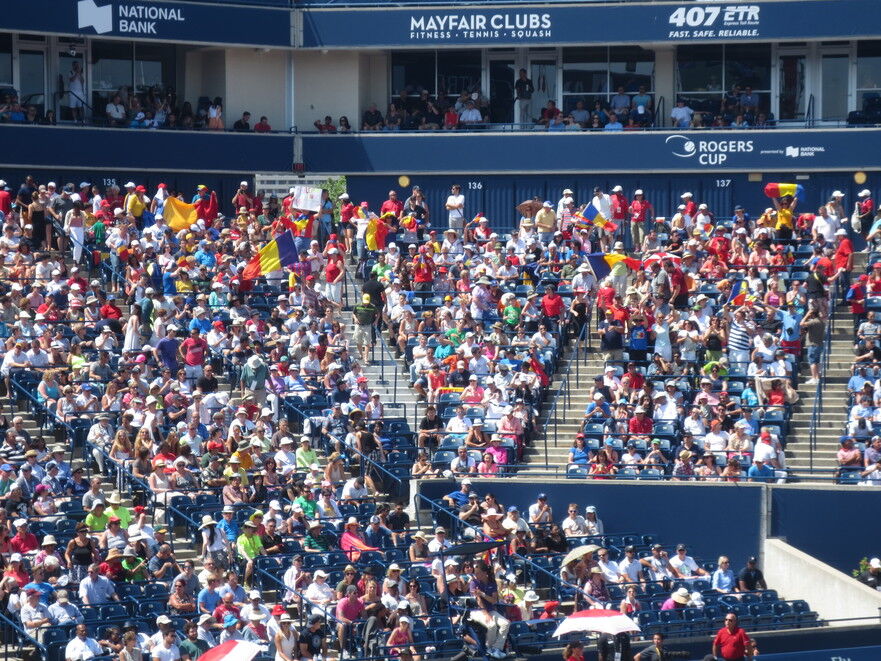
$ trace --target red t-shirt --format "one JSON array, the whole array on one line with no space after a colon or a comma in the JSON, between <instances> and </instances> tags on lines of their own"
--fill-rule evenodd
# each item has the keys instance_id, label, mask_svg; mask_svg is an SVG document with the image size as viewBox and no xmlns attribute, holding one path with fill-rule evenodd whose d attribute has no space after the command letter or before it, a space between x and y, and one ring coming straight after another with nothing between
<instances>
[{"instance_id":1,"label":"red t-shirt","mask_svg":"<svg viewBox=\"0 0 881 661\"><path fill-rule=\"evenodd\" d=\"M542 298L541 303L543 313L548 317L557 317L561 315L564 309L564 301L559 295L554 293L555 294L547 294Z\"/></svg>"},{"instance_id":2,"label":"red t-shirt","mask_svg":"<svg viewBox=\"0 0 881 661\"><path fill-rule=\"evenodd\" d=\"M190 337L182 342L181 346L185 352L185 356L184 360L187 365L192 366L203 365L205 353L208 349L207 341L201 337L197 339Z\"/></svg>"},{"instance_id":3,"label":"red t-shirt","mask_svg":"<svg viewBox=\"0 0 881 661\"><path fill-rule=\"evenodd\" d=\"M844 268L845 270L848 265L848 261L849 257L854 251L852 243L850 239L844 237L835 251L833 263L836 270Z\"/></svg>"},{"instance_id":4,"label":"red t-shirt","mask_svg":"<svg viewBox=\"0 0 881 661\"><path fill-rule=\"evenodd\" d=\"M341 223L345 223L350 222L353 216L355 209L355 205L350 202L348 202L340 208L340 219Z\"/></svg>"},{"instance_id":5,"label":"red t-shirt","mask_svg":"<svg viewBox=\"0 0 881 661\"><path fill-rule=\"evenodd\" d=\"M399 200L386 200L382 205L380 211L380 216L388 212L394 213L394 215L398 218L403 210L403 203Z\"/></svg>"},{"instance_id":6,"label":"red t-shirt","mask_svg":"<svg viewBox=\"0 0 881 661\"><path fill-rule=\"evenodd\" d=\"M679 269L675 269L669 273L671 289L675 289L678 288L679 296L687 295L687 288L684 273Z\"/></svg>"},{"instance_id":7,"label":"red t-shirt","mask_svg":"<svg viewBox=\"0 0 881 661\"><path fill-rule=\"evenodd\" d=\"M616 193L611 196L610 202L612 219L613 220L620 222L625 220L626 214L629 206L628 201L624 195L620 193Z\"/></svg>"},{"instance_id":8,"label":"red t-shirt","mask_svg":"<svg viewBox=\"0 0 881 661\"><path fill-rule=\"evenodd\" d=\"M102 318L107 319L121 319L122 314L120 310L113 305L108 303L101 307L100 311Z\"/></svg>"},{"instance_id":9,"label":"red t-shirt","mask_svg":"<svg viewBox=\"0 0 881 661\"><path fill-rule=\"evenodd\" d=\"M413 270L415 282L432 282L434 277L433 274L433 267L426 259L420 259L415 265Z\"/></svg>"},{"instance_id":10,"label":"red t-shirt","mask_svg":"<svg viewBox=\"0 0 881 661\"><path fill-rule=\"evenodd\" d=\"M727 627L723 627L717 634L714 642L714 646L718 646L722 658L727 659L739 659L745 656L747 647L751 640L744 630L738 627L733 633L729 631Z\"/></svg>"},{"instance_id":11,"label":"red t-shirt","mask_svg":"<svg viewBox=\"0 0 881 661\"><path fill-rule=\"evenodd\" d=\"M325 270L326 282L331 283L338 277L342 270L340 266L340 260L336 259L331 259L328 263Z\"/></svg>"},{"instance_id":12,"label":"red t-shirt","mask_svg":"<svg viewBox=\"0 0 881 661\"><path fill-rule=\"evenodd\" d=\"M632 212L631 220L635 222L645 222L649 213L651 212L651 204L644 200L634 200L630 205Z\"/></svg>"},{"instance_id":13,"label":"red t-shirt","mask_svg":"<svg viewBox=\"0 0 881 661\"><path fill-rule=\"evenodd\" d=\"M631 418L628 425L629 431L632 434L639 434L644 435L651 434L653 430L653 420L646 416L641 420L637 417Z\"/></svg>"},{"instance_id":14,"label":"red t-shirt","mask_svg":"<svg viewBox=\"0 0 881 661\"><path fill-rule=\"evenodd\" d=\"M5 214L10 214L11 210L11 202L12 198L9 192L5 190L0 190L0 210Z\"/></svg>"}]
</instances>

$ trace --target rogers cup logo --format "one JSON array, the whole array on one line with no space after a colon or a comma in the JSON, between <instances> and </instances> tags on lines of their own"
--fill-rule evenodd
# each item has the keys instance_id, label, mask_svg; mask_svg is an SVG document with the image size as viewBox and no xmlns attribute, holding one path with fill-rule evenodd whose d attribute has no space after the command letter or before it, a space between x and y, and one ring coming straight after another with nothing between
<instances>
[{"instance_id":1,"label":"rogers cup logo","mask_svg":"<svg viewBox=\"0 0 881 661\"><path fill-rule=\"evenodd\" d=\"M667 137L664 143L670 146L672 155L681 158L690 158L697 157L698 162L702 165L723 165L728 159L728 154L735 153L751 153L754 149L753 140L694 140L687 136L675 134Z\"/></svg>"}]
</instances>

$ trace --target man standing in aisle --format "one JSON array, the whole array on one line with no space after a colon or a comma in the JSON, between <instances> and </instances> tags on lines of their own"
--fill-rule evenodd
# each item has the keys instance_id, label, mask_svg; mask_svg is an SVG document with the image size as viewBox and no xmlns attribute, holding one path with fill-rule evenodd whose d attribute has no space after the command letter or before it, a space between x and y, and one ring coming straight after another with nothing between
<instances>
[{"instance_id":1,"label":"man standing in aisle","mask_svg":"<svg viewBox=\"0 0 881 661\"><path fill-rule=\"evenodd\" d=\"M461 232L464 226L464 195L461 194L461 186L455 183L451 188L451 193L448 197L445 206L448 212L448 218L449 228Z\"/></svg>"},{"instance_id":2,"label":"man standing in aisle","mask_svg":"<svg viewBox=\"0 0 881 661\"><path fill-rule=\"evenodd\" d=\"M725 626L719 630L712 644L712 654L704 657L704 661L742 661L746 659L752 659L758 652L755 643L738 624L738 616L733 613L727 613L724 618Z\"/></svg>"},{"instance_id":3,"label":"man standing in aisle","mask_svg":"<svg viewBox=\"0 0 881 661\"><path fill-rule=\"evenodd\" d=\"M534 86L532 81L528 78L526 69L520 68L518 80L515 83L515 98L517 110L516 115L517 121L521 124L528 124L532 123L532 119L530 115L531 100L534 92Z\"/></svg>"},{"instance_id":4,"label":"man standing in aisle","mask_svg":"<svg viewBox=\"0 0 881 661\"><path fill-rule=\"evenodd\" d=\"M371 296L366 293L362 295L362 303L356 306L353 310L353 314L356 324L353 340L361 353L362 361L362 365L370 366L369 356L374 342L373 335L373 331L378 315L378 309L371 301Z\"/></svg>"}]
</instances>

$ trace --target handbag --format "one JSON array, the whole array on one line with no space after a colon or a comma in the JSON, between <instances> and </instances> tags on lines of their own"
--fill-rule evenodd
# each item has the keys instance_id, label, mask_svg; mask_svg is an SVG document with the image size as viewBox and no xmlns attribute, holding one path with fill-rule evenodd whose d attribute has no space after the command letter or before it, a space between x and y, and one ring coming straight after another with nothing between
<instances>
[{"instance_id":1,"label":"handbag","mask_svg":"<svg viewBox=\"0 0 881 661\"><path fill-rule=\"evenodd\" d=\"M854 233L858 234L862 233L862 225L860 216L859 211L859 203L855 203L853 212L851 216L851 227Z\"/></svg>"}]
</instances>

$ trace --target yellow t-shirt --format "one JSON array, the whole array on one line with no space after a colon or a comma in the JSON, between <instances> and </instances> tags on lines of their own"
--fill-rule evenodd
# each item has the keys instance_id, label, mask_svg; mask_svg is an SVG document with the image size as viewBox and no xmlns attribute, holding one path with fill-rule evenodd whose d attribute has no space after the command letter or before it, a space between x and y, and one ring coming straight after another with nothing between
<instances>
[{"instance_id":1,"label":"yellow t-shirt","mask_svg":"<svg viewBox=\"0 0 881 661\"><path fill-rule=\"evenodd\" d=\"M787 208L780 208L777 212L777 221L775 227L778 230L787 228L792 229L794 228L793 219L793 213L791 209Z\"/></svg>"}]
</instances>

